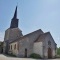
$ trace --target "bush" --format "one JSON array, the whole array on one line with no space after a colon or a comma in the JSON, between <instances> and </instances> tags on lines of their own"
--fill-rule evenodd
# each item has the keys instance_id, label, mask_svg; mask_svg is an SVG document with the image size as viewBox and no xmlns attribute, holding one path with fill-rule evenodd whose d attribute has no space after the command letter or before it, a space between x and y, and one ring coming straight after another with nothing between
<instances>
[{"instance_id":1,"label":"bush","mask_svg":"<svg viewBox=\"0 0 60 60\"><path fill-rule=\"evenodd\" d=\"M30 56L30 58L34 58L38 59L42 57L38 54L34 53L33 52Z\"/></svg>"},{"instance_id":2,"label":"bush","mask_svg":"<svg viewBox=\"0 0 60 60\"><path fill-rule=\"evenodd\" d=\"M12 54L7 54L12 57L16 57L16 55L15 55L11 53Z\"/></svg>"},{"instance_id":3,"label":"bush","mask_svg":"<svg viewBox=\"0 0 60 60\"><path fill-rule=\"evenodd\" d=\"M60 56L60 47L58 48L57 49L57 55Z\"/></svg>"},{"instance_id":4,"label":"bush","mask_svg":"<svg viewBox=\"0 0 60 60\"><path fill-rule=\"evenodd\" d=\"M9 54L11 55L10 56L15 57L17 56L13 54Z\"/></svg>"},{"instance_id":5,"label":"bush","mask_svg":"<svg viewBox=\"0 0 60 60\"><path fill-rule=\"evenodd\" d=\"M57 55L56 58L60 58L60 55Z\"/></svg>"}]
</instances>

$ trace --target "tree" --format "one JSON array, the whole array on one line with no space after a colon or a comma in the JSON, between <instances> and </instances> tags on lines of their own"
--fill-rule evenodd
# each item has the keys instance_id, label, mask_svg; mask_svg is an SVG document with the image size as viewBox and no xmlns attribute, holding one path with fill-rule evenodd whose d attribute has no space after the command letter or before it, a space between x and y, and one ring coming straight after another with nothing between
<instances>
[{"instance_id":1,"label":"tree","mask_svg":"<svg viewBox=\"0 0 60 60\"><path fill-rule=\"evenodd\" d=\"M60 55L60 47L58 48L57 49L57 55Z\"/></svg>"}]
</instances>

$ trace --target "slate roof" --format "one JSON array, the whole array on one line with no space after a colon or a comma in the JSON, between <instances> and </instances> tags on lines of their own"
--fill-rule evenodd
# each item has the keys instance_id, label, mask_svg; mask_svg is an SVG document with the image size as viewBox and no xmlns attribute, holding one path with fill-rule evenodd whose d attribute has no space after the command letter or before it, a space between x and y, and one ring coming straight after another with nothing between
<instances>
[{"instance_id":1,"label":"slate roof","mask_svg":"<svg viewBox=\"0 0 60 60\"><path fill-rule=\"evenodd\" d=\"M42 34L34 41L36 42L40 42L41 41L42 42L45 38L48 33L49 35L49 32L47 32Z\"/></svg>"},{"instance_id":2,"label":"slate roof","mask_svg":"<svg viewBox=\"0 0 60 60\"><path fill-rule=\"evenodd\" d=\"M43 41L47 35L50 35L52 38L55 44L56 45L57 45L54 40L50 33L51 32L48 32L40 34L34 42L43 42ZM33 35L31 34L38 32L36 31L40 31L44 32L40 29L35 31L25 35L17 39L10 42L11 43L16 42L23 39L24 38L30 36L28 35Z\"/></svg>"},{"instance_id":3,"label":"slate roof","mask_svg":"<svg viewBox=\"0 0 60 60\"><path fill-rule=\"evenodd\" d=\"M43 32L44 33L41 29L39 29L35 31L30 33L18 38L19 39L16 39L10 42L11 43L16 42L26 37L28 37L28 36L33 34L39 31Z\"/></svg>"}]
</instances>

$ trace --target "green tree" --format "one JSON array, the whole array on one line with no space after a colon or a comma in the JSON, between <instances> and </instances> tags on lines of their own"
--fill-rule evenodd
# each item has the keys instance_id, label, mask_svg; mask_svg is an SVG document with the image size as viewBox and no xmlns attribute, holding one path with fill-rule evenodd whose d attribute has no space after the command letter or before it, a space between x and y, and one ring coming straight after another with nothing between
<instances>
[{"instance_id":1,"label":"green tree","mask_svg":"<svg viewBox=\"0 0 60 60\"><path fill-rule=\"evenodd\" d=\"M57 49L57 55L60 55L60 47L58 48Z\"/></svg>"}]
</instances>

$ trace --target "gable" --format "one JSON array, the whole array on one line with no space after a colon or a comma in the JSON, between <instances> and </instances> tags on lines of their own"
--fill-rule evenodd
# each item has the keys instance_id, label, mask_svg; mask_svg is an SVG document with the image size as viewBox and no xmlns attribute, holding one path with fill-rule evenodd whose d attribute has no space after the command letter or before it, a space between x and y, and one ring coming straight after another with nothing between
<instances>
[{"instance_id":1,"label":"gable","mask_svg":"<svg viewBox=\"0 0 60 60\"><path fill-rule=\"evenodd\" d=\"M45 39L46 38L50 37L52 41L56 44L51 34L49 33L51 32L47 32L42 34L34 41L37 42L41 42L39 41L43 42Z\"/></svg>"},{"instance_id":2,"label":"gable","mask_svg":"<svg viewBox=\"0 0 60 60\"><path fill-rule=\"evenodd\" d=\"M56 44L50 32L48 32L46 36L46 38L50 39L50 41L54 43L56 46Z\"/></svg>"}]
</instances>

